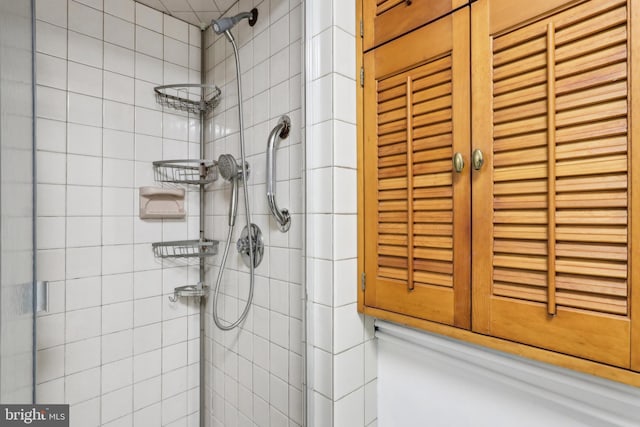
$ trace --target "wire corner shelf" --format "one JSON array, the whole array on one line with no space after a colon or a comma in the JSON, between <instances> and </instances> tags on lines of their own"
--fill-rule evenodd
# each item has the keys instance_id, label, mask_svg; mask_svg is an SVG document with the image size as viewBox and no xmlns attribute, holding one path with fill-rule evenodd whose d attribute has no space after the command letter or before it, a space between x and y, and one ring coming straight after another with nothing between
<instances>
[{"instance_id":1,"label":"wire corner shelf","mask_svg":"<svg viewBox=\"0 0 640 427\"><path fill-rule=\"evenodd\" d=\"M183 160L162 160L153 162L154 172L154 178L157 182L191 184L208 184L218 179L217 163L214 161L199 159L185 159Z\"/></svg>"},{"instance_id":2,"label":"wire corner shelf","mask_svg":"<svg viewBox=\"0 0 640 427\"><path fill-rule=\"evenodd\" d=\"M202 112L207 113L213 110L219 104L220 100L221 91L217 86L208 84L190 84L185 83L181 84L173 84L154 87L156 101L163 106L177 110L197 114Z\"/></svg>"},{"instance_id":3,"label":"wire corner shelf","mask_svg":"<svg viewBox=\"0 0 640 427\"><path fill-rule=\"evenodd\" d=\"M219 241L215 240L205 239L203 240L188 240L161 242L152 243L154 255L159 258L202 258L216 255L218 252Z\"/></svg>"}]
</instances>

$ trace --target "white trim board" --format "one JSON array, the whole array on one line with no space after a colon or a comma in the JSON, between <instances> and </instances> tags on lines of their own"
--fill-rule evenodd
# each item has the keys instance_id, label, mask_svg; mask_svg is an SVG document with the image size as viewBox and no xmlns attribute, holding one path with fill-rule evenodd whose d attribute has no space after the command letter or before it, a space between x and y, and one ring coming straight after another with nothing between
<instances>
[{"instance_id":1,"label":"white trim board","mask_svg":"<svg viewBox=\"0 0 640 427\"><path fill-rule=\"evenodd\" d=\"M494 350L442 336L391 323L386 321L375 320L376 336L379 341L379 352L384 352L385 348L399 350L434 366L445 366L465 375L482 376L484 381L500 384L507 389L530 395L550 407L554 407L585 425L604 426L640 426L640 389L611 381ZM385 390L379 389L379 401L383 402ZM385 368L378 366L381 376Z\"/></svg>"}]
</instances>

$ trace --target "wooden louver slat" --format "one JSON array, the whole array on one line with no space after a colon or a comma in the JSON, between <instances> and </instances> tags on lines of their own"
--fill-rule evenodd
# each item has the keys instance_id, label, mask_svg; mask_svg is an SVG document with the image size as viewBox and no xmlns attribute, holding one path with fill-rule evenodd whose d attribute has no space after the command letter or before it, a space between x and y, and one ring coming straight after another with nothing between
<instances>
[{"instance_id":1,"label":"wooden louver slat","mask_svg":"<svg viewBox=\"0 0 640 427\"><path fill-rule=\"evenodd\" d=\"M493 251L493 295L515 301L531 301L545 304L549 314L555 315L559 306L604 313L627 315L628 226L627 203L628 160L627 127L627 13L624 1L608 5L602 2L563 15L498 37L493 40L493 149L494 234Z\"/></svg>"},{"instance_id":2,"label":"wooden louver slat","mask_svg":"<svg viewBox=\"0 0 640 427\"><path fill-rule=\"evenodd\" d=\"M379 224L378 229L378 276L406 282L407 289L412 290L417 283L439 286L452 287L453 267L452 221L451 136L452 105L451 88L451 56L447 55L416 68L404 76L404 84L400 84L400 76L394 76L378 82L378 189ZM392 133L398 136L392 143L382 137ZM406 269L405 273L400 274L400 269Z\"/></svg>"}]
</instances>

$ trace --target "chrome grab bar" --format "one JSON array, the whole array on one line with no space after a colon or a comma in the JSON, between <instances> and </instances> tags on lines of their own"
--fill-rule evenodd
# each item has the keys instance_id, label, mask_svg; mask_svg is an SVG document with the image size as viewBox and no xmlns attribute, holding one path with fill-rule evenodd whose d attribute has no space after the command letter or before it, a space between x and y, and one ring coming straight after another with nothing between
<instances>
[{"instance_id":1,"label":"chrome grab bar","mask_svg":"<svg viewBox=\"0 0 640 427\"><path fill-rule=\"evenodd\" d=\"M278 224L281 232L287 232L291 224L291 217L288 209L279 209L276 200L275 151L277 143L282 139L286 139L289 134L291 124L290 119L287 115L283 115L271 132L268 140L266 156L267 168L267 198L270 210Z\"/></svg>"}]
</instances>

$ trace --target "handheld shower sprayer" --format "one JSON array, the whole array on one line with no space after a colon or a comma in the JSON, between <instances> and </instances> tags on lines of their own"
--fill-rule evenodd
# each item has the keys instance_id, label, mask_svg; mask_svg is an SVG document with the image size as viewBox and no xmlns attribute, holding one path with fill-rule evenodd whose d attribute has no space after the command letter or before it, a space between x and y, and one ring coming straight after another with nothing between
<instances>
[{"instance_id":1,"label":"handheld shower sprayer","mask_svg":"<svg viewBox=\"0 0 640 427\"><path fill-rule=\"evenodd\" d=\"M229 154L221 154L218 159L218 169L220 174L223 178L231 183L231 199L229 211L228 224L230 226L234 226L237 214L238 196L238 181L243 179L243 168L238 164L233 156ZM245 167L247 171L248 176L248 167L245 163Z\"/></svg>"},{"instance_id":2,"label":"handheld shower sprayer","mask_svg":"<svg viewBox=\"0 0 640 427\"><path fill-rule=\"evenodd\" d=\"M237 23L243 19L248 19L249 26L254 26L257 21L258 17L258 9L254 8L249 12L244 12L231 17L227 17L216 20L212 20L211 25L213 31L217 34L225 34L227 38L231 41L233 37L230 32L230 29L234 27Z\"/></svg>"}]
</instances>

